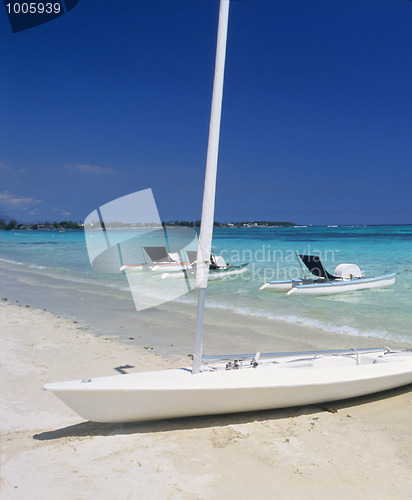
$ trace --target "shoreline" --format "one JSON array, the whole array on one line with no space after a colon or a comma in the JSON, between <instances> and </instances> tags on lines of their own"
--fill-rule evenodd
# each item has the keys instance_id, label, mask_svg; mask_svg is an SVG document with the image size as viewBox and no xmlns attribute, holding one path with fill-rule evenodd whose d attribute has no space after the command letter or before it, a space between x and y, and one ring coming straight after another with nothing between
<instances>
[{"instance_id":1,"label":"shoreline","mask_svg":"<svg viewBox=\"0 0 412 500\"><path fill-rule=\"evenodd\" d=\"M15 269L11 272L3 267L1 298L49 311L56 315L81 323L91 329L98 336L110 336L128 344L131 337L136 345L149 348L164 358L179 360L189 355L193 350L196 315L196 293L190 292L183 301L175 301L137 313L129 291L96 286L79 282L70 282L58 277L44 276L39 272ZM299 321L287 321L263 316L251 311L244 312L211 304L217 300L209 300L205 312L204 339L204 354L209 355L233 353L292 351L304 351L388 346L394 349L412 348L411 342L378 337L373 335L359 335L346 333L344 327L340 333L338 323L331 332L327 324L322 327L313 322L311 326Z\"/></svg>"},{"instance_id":2,"label":"shoreline","mask_svg":"<svg viewBox=\"0 0 412 500\"><path fill-rule=\"evenodd\" d=\"M1 425L2 493L6 498L61 499L115 498L204 499L248 496L254 498L348 498L409 498L412 494L412 436L410 432L410 418L412 407L411 386L372 396L325 405L219 416L211 416L123 425L115 424L96 424L82 420L52 394L40 389L44 382L113 374L115 368L129 364L137 370L171 367L172 362L144 349L107 336L97 336L83 325L54 315L46 311L2 301L0 307L2 322L2 377L3 399Z\"/></svg>"}]
</instances>

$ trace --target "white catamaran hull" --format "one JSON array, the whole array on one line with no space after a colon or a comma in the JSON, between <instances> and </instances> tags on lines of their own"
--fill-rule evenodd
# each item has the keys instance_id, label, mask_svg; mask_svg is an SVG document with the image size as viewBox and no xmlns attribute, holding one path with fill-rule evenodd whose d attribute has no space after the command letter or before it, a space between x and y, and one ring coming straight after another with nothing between
<instances>
[{"instance_id":1,"label":"white catamaran hull","mask_svg":"<svg viewBox=\"0 0 412 500\"><path fill-rule=\"evenodd\" d=\"M147 267L153 272L162 272L162 273L166 272L170 273L174 272L178 273L187 270L192 269L190 263L177 263L164 263L156 264ZM120 271L135 272L144 272L144 265L136 264L138 265L132 265L123 265L120 269Z\"/></svg>"},{"instance_id":2,"label":"white catamaran hull","mask_svg":"<svg viewBox=\"0 0 412 500\"><path fill-rule=\"evenodd\" d=\"M224 268L209 270L208 279L211 280L217 280L222 279L228 276L238 275L243 273L248 272L248 264L243 264L238 266L228 266ZM190 269L186 271L178 273L172 273L165 270L162 276L162 279L171 278L178 278L195 277L196 271Z\"/></svg>"},{"instance_id":3,"label":"white catamaran hull","mask_svg":"<svg viewBox=\"0 0 412 500\"><path fill-rule=\"evenodd\" d=\"M243 265L235 266L229 266L225 268L221 268L212 270L209 270L208 279L211 280L224 278L225 276L229 276L242 274L246 272L248 272L248 264L241 264Z\"/></svg>"},{"instance_id":4,"label":"white catamaran hull","mask_svg":"<svg viewBox=\"0 0 412 500\"><path fill-rule=\"evenodd\" d=\"M276 281L269 281L260 287L260 290L270 291L277 292L284 292L288 291L295 285L302 284L306 282L312 284L313 284L314 280L280 280Z\"/></svg>"},{"instance_id":5,"label":"white catamaran hull","mask_svg":"<svg viewBox=\"0 0 412 500\"><path fill-rule=\"evenodd\" d=\"M157 264L148 268L153 272L159 272L165 275L166 278L169 274L177 277L186 277L186 273L190 273L194 276L196 272L189 263L166 263L164 264ZM209 271L209 279L220 279L226 276L242 274L248 271L248 264L243 264L238 266L229 266L222 268L214 269ZM121 271L134 272L143 272L143 265L125 265L120 268Z\"/></svg>"},{"instance_id":6,"label":"white catamaran hull","mask_svg":"<svg viewBox=\"0 0 412 500\"><path fill-rule=\"evenodd\" d=\"M360 290L367 289L387 287L391 286L395 283L396 273L372 278L362 278L345 281L332 281L323 283L309 284L300 284L292 287L287 293L287 295L297 294L304 295L326 295Z\"/></svg>"},{"instance_id":7,"label":"white catamaran hull","mask_svg":"<svg viewBox=\"0 0 412 500\"><path fill-rule=\"evenodd\" d=\"M338 281L340 280L319 282L319 280L313 280L309 279L303 280L288 280L270 281L261 286L260 290L279 292L288 292L287 295L298 294L325 295L374 288L387 287L393 285L396 279L396 273L370 278L359 278L348 280Z\"/></svg>"},{"instance_id":8,"label":"white catamaran hull","mask_svg":"<svg viewBox=\"0 0 412 500\"><path fill-rule=\"evenodd\" d=\"M366 395L412 383L412 351L388 352L383 348L379 352L373 349L366 353L354 352L350 355L300 354L284 358L276 357L263 362L256 367L251 367L250 362L238 369L226 370L224 366L214 371L206 371L193 375L190 368L135 373L77 381L46 384L43 388L51 391L83 418L97 422L128 422L146 420L253 411L314 404Z\"/></svg>"}]
</instances>

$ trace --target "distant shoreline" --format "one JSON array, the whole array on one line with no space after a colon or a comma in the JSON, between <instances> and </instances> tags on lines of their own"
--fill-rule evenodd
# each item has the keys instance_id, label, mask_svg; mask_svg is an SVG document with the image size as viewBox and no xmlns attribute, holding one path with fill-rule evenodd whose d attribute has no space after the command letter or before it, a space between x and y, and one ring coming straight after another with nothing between
<instances>
[{"instance_id":1,"label":"distant shoreline","mask_svg":"<svg viewBox=\"0 0 412 500\"><path fill-rule=\"evenodd\" d=\"M294 227L298 228L317 227L333 228L356 227L408 226L412 226L412 223L373 224L298 224L293 222L275 221L252 221L230 222L220 222L216 221L213 226L217 228L277 228ZM13 219L8 221L4 218L0 218L0 230L21 230L56 231L76 230L83 231L85 226L80 222L67 221L57 222L20 223ZM200 228L200 221L180 221L176 220L174 221L162 222L162 226L171 227L187 227ZM161 227L154 223L141 224L135 223L115 223L110 229L129 229L149 227Z\"/></svg>"},{"instance_id":2,"label":"distant shoreline","mask_svg":"<svg viewBox=\"0 0 412 500\"><path fill-rule=\"evenodd\" d=\"M83 230L83 224L71 221L62 221L58 223L56 222L51 223L47 222L41 223L32 223L30 224L20 223L13 219L8 221L8 222L4 219L0 219L0 229L5 230L57 230L61 231L70 230Z\"/></svg>"},{"instance_id":3,"label":"distant shoreline","mask_svg":"<svg viewBox=\"0 0 412 500\"><path fill-rule=\"evenodd\" d=\"M20 223L15 220L0 219L0 229L7 230L84 230L84 224L71 221L54 222L32 223ZM244 221L242 222L214 222L214 227L293 227L298 225L294 223L278 221L274 222L270 221ZM200 227L200 221L180 221L176 220L174 221L162 222L162 226L169 226ZM130 223L124 224L120 223L114 223L117 229L118 228L152 227L157 225L153 223L148 224Z\"/></svg>"}]
</instances>

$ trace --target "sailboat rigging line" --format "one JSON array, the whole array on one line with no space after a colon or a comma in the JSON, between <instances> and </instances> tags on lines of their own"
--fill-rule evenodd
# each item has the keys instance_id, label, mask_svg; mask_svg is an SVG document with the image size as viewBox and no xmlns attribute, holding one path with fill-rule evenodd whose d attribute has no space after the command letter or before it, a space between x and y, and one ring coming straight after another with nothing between
<instances>
[{"instance_id":1,"label":"sailboat rigging line","mask_svg":"<svg viewBox=\"0 0 412 500\"><path fill-rule=\"evenodd\" d=\"M210 258L213 230L216 183L218 155L224 76L229 9L230 0L220 0L215 69L212 100L208 143L204 190L197 259L199 263L196 268L196 284L199 289L197 315L197 325L193 363L193 374L199 373L202 359L202 342L205 299L205 292L207 285L209 266L204 263Z\"/></svg>"},{"instance_id":2,"label":"sailboat rigging line","mask_svg":"<svg viewBox=\"0 0 412 500\"><path fill-rule=\"evenodd\" d=\"M170 252L170 247L168 237L167 231L165 226L163 225L162 224L164 235L165 241L167 252Z\"/></svg>"},{"instance_id":3,"label":"sailboat rigging line","mask_svg":"<svg viewBox=\"0 0 412 500\"><path fill-rule=\"evenodd\" d=\"M123 257L122 255L120 243L117 243L117 247L119 256L119 260L122 267L124 264Z\"/></svg>"},{"instance_id":4,"label":"sailboat rigging line","mask_svg":"<svg viewBox=\"0 0 412 500\"><path fill-rule=\"evenodd\" d=\"M358 355L358 353L370 353L382 351L391 352L390 348L385 346L385 347L370 348L356 349L352 348L348 349L328 350L311 351L289 352L259 353L259 358L274 358L278 357L301 356L303 357L308 356L314 356L327 355L331 356L348 355ZM244 354L204 356L201 358L204 362L216 360L236 360L255 359L256 353Z\"/></svg>"},{"instance_id":5,"label":"sailboat rigging line","mask_svg":"<svg viewBox=\"0 0 412 500\"><path fill-rule=\"evenodd\" d=\"M192 290L192 287L190 283L188 275L187 270L183 268L183 262L182 264L182 272L184 276L184 277L188 292Z\"/></svg>"},{"instance_id":6,"label":"sailboat rigging line","mask_svg":"<svg viewBox=\"0 0 412 500\"><path fill-rule=\"evenodd\" d=\"M300 259L297 252L295 252L296 257L302 271L304 276L304 279L308 279L306 277L306 275L305 271L303 267Z\"/></svg>"},{"instance_id":7,"label":"sailboat rigging line","mask_svg":"<svg viewBox=\"0 0 412 500\"><path fill-rule=\"evenodd\" d=\"M110 246L110 244L106 229L104 221L99 207L97 208L97 212L102 229L103 233L105 237L106 242L108 249Z\"/></svg>"}]
</instances>

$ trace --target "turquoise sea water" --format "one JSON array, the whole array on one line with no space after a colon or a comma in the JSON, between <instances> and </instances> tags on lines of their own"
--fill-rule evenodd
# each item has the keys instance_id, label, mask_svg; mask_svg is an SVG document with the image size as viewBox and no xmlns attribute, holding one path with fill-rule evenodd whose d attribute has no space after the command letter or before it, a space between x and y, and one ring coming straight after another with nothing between
<instances>
[{"instance_id":1,"label":"turquoise sea water","mask_svg":"<svg viewBox=\"0 0 412 500\"><path fill-rule=\"evenodd\" d=\"M210 283L207 292L207 314L228 314L228 321L250 322L271 321L290 326L320 330L336 336L373 337L388 341L412 342L412 226L313 227L269 228L219 228L215 230L213 244L215 252L234 264L249 262L249 271L245 274ZM115 317L119 310L123 316L149 318L149 312L135 312L125 276L120 274L100 274L90 268L83 231L0 231L0 260L1 296L11 299L21 299L36 307L43 307L91 322L92 314L104 324L103 318ZM395 286L385 289L368 290L321 297L290 296L280 293L258 291L266 280L296 278L303 274L294 256L294 252L320 253L326 268L332 273L339 263L356 263L368 277L394 272L398 273ZM179 309L193 309L196 299L195 291L176 300Z\"/></svg>"},{"instance_id":2,"label":"turquoise sea water","mask_svg":"<svg viewBox=\"0 0 412 500\"><path fill-rule=\"evenodd\" d=\"M248 310L249 314L273 317L287 322L320 327L332 332L366 336L371 335L388 339L412 340L412 226L365 226L359 227L296 227L283 229L279 228L244 228L232 231L225 229L216 234L214 241L217 253L221 250L230 249L234 256L239 248L252 249L251 272L235 287L237 296L230 306ZM332 273L337 265L344 262L357 264L366 276L376 276L394 272L398 273L395 285L390 288L361 291L321 297L295 296L259 291L259 284L270 279L284 279L300 277L302 272L293 252L319 253L327 269ZM227 303L224 298L230 291L226 284L216 291L222 305Z\"/></svg>"}]
</instances>

